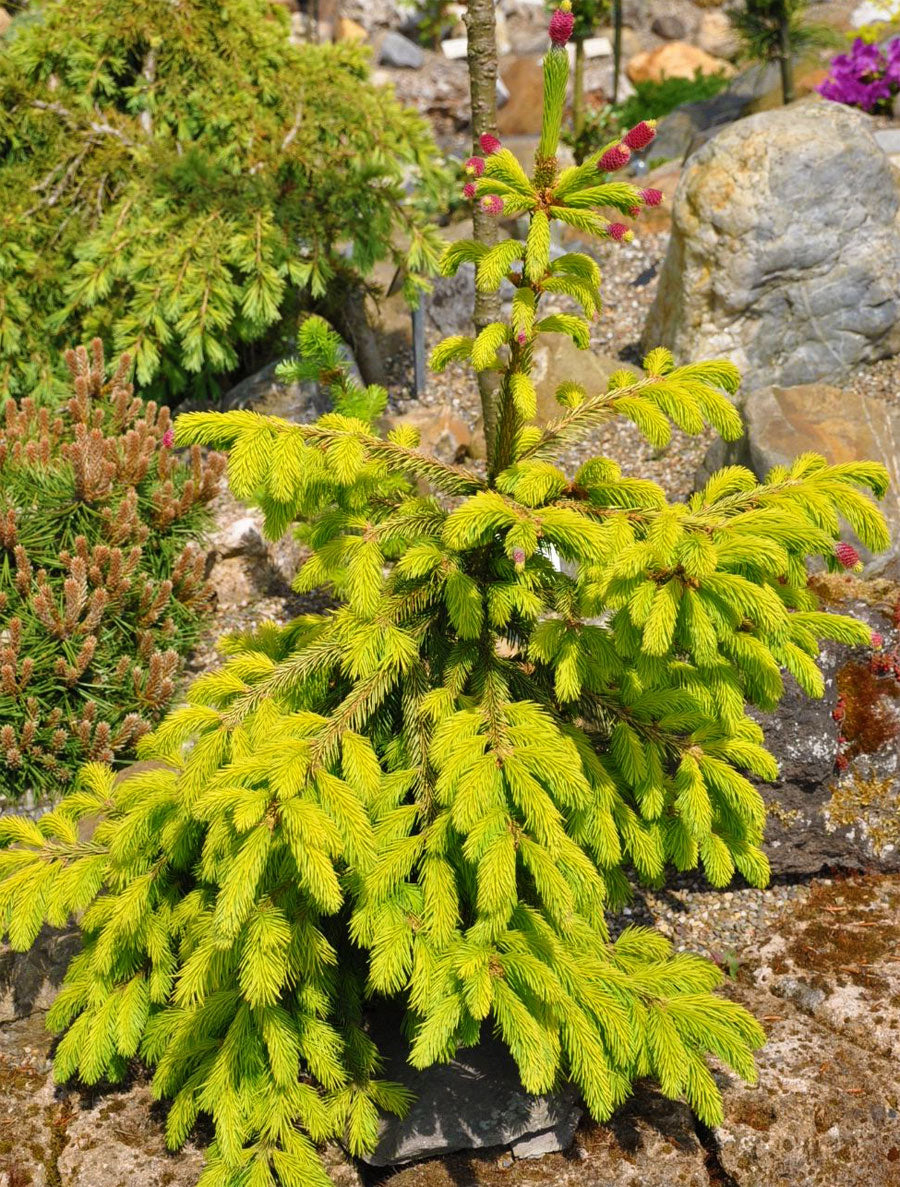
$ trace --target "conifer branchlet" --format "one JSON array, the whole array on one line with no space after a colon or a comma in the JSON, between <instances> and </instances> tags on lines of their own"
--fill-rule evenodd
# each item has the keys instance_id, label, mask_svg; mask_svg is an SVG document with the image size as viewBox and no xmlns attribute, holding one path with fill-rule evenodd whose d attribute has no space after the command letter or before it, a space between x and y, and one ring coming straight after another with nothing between
<instances>
[{"instance_id":1,"label":"conifer branchlet","mask_svg":"<svg viewBox=\"0 0 900 1187\"><path fill-rule=\"evenodd\" d=\"M547 53L544 133L536 183L498 142L468 175L477 195L531 219L525 242L453 243L442 258L446 275L468 262L485 292L513 283L511 320L441 343L431 360L437 370L455 360L498 372L500 412L486 476L423 454L415 430L401 425L383 438L373 426L385 392L355 387L340 365L338 338L315 317L301 327L300 358L282 373L329 383L335 410L309 426L241 411L180 417L176 441L227 449L232 490L261 507L272 539L298 521L311 551L296 588L328 587L338 607L225 640L226 664L201 679L141 747L157 765L116 784L108 768L92 763L56 811L39 821L0 821L0 915L15 947L28 947L41 927L80 912L85 941L49 1018L65 1034L55 1055L58 1078L117 1079L137 1054L155 1068L154 1092L171 1100L167 1138L177 1147L203 1112L217 1131L200 1187L330 1187L314 1145L336 1136L355 1154L373 1146L379 1110L403 1111L406 1090L381 1080L365 1017L379 997L403 1003L414 1068L445 1060L492 1028L509 1048L530 1093L572 1080L595 1118L607 1118L644 1076L715 1125L723 1107L705 1058L711 1054L751 1082L763 1030L744 1009L714 994L721 973L709 961L674 952L658 932L633 926L611 941L604 914L629 898L628 872L658 886L670 869L702 868L712 884L767 883L763 801L747 776L773 779L778 770L746 705L775 708L788 670L810 695L820 695L819 639L869 643L866 625L820 611L806 581L809 556L835 569L841 517L873 551L887 545L884 521L866 491L884 495L886 471L870 463L831 465L811 453L759 480L743 467L725 468L686 504L669 504L660 488L596 456L570 477L553 462L559 451L614 416L628 417L658 447L668 442L672 422L694 434L710 424L730 440L740 434L734 366L717 360L676 367L665 349L649 353L641 379L620 370L601 393L562 383L556 420L535 424L534 344L543 333L563 333L587 349L590 319L600 310L599 267L585 252L550 258L551 221L603 237L614 223L602 211L629 213L656 199L597 173L606 149L562 172L554 157L565 94L565 48ZM569 298L579 313L542 310L548 295ZM78 822L101 818L90 842L80 839Z\"/></svg>"}]
</instances>

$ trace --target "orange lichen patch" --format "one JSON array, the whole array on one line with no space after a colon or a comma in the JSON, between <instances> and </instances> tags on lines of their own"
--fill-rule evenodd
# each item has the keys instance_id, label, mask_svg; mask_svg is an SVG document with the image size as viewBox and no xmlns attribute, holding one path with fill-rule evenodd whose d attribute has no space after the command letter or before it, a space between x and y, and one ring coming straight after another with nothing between
<instances>
[{"instance_id":1,"label":"orange lichen patch","mask_svg":"<svg viewBox=\"0 0 900 1187\"><path fill-rule=\"evenodd\" d=\"M900 877L880 878L876 884L863 878L852 878L814 886L809 896L795 913L785 950L772 964L776 974L798 968L813 974L808 979L813 986L827 990L835 984L857 984L867 989L890 990L885 978L879 975L878 966L894 958L900 950Z\"/></svg>"},{"instance_id":2,"label":"orange lichen patch","mask_svg":"<svg viewBox=\"0 0 900 1187\"><path fill-rule=\"evenodd\" d=\"M889 614L900 599L900 584L884 578L869 580L863 580L851 574L823 574L812 575L809 581L809 588L817 594L824 605L833 607L844 606L851 601L861 601L868 605L883 609Z\"/></svg>"},{"instance_id":3,"label":"orange lichen patch","mask_svg":"<svg viewBox=\"0 0 900 1187\"><path fill-rule=\"evenodd\" d=\"M844 715L842 726L843 735L849 742L848 757L874 753L887 743L900 736L900 685L894 677L875 674L867 663L852 660L837 673L837 688L843 701Z\"/></svg>"}]
</instances>

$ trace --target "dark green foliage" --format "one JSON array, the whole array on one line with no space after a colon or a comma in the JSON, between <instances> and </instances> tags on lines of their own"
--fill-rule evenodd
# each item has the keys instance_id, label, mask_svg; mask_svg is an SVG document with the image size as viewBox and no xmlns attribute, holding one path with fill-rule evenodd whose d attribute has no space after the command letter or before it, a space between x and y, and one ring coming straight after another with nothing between
<instances>
[{"instance_id":1,"label":"dark green foliage","mask_svg":"<svg viewBox=\"0 0 900 1187\"><path fill-rule=\"evenodd\" d=\"M408 266L410 291L422 284L435 259L434 232L407 192L411 180L435 191L443 178L426 123L369 80L366 52L347 46L292 46L288 40L285 9L269 0L80 0L43 0L18 21L0 47L0 384L17 394L60 392L62 345L97 334L135 359L137 379L148 396L170 401L189 387L195 396L215 388L217 375L252 368L256 353L289 348L301 308L339 306L378 260L390 255Z\"/></svg>"},{"instance_id":2,"label":"dark green foliage","mask_svg":"<svg viewBox=\"0 0 900 1187\"><path fill-rule=\"evenodd\" d=\"M834 31L827 26L811 23L807 17L810 0L743 0L740 4L728 10L728 15L733 27L741 39L744 57L760 62L777 62L781 67L783 100L786 104L794 99L793 82L793 60L811 49L838 44L839 40Z\"/></svg>"},{"instance_id":3,"label":"dark green foliage","mask_svg":"<svg viewBox=\"0 0 900 1187\"><path fill-rule=\"evenodd\" d=\"M169 412L134 397L126 358L107 383L100 344L95 342L91 359L84 350L68 355L74 396L56 415L28 400L6 402L0 441L0 792L7 797L55 795L63 790L78 767L90 759L108 762L133 756L137 740L156 722L172 698L180 657L190 646L208 602L203 553L193 542L204 522L203 506L215 494L224 463L216 454L203 461L197 448L186 467L172 454Z\"/></svg>"},{"instance_id":4,"label":"dark green foliage","mask_svg":"<svg viewBox=\"0 0 900 1187\"><path fill-rule=\"evenodd\" d=\"M402 0L403 6L413 10L420 39L432 48L438 49L441 42L453 23L449 13L452 0Z\"/></svg>"}]
</instances>

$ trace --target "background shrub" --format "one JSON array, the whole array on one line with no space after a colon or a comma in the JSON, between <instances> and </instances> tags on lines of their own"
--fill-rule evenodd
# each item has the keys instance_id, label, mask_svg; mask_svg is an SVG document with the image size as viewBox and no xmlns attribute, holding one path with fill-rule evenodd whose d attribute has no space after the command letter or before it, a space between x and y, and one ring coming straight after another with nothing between
<instances>
[{"instance_id":1,"label":"background shrub","mask_svg":"<svg viewBox=\"0 0 900 1187\"><path fill-rule=\"evenodd\" d=\"M702 101L714 97L726 88L729 80L724 73L704 75L698 70L693 79L667 78L660 82L648 81L635 83L634 94L618 105L609 105L586 114L581 136L567 136L566 140L574 148L580 160L643 119L659 120L683 104Z\"/></svg>"},{"instance_id":2,"label":"background shrub","mask_svg":"<svg viewBox=\"0 0 900 1187\"><path fill-rule=\"evenodd\" d=\"M203 508L216 491L224 460L192 449L188 467L175 458L168 410L136 398L126 379L129 359L123 358L110 382L105 380L102 346L95 340L91 355L83 348L67 355L74 394L57 416L28 398L6 401L0 441L0 793L15 797L31 790L39 797L62 789L77 766L89 759L111 762L127 756L171 700L180 656L191 642L210 597L204 578L205 556L192 540L203 522Z\"/></svg>"},{"instance_id":3,"label":"background shrub","mask_svg":"<svg viewBox=\"0 0 900 1187\"><path fill-rule=\"evenodd\" d=\"M369 81L366 51L347 46L291 46L284 8L267 0L146 0L84 0L76 5L48 0L30 6L5 37L0 59L0 381L16 395L60 391L61 355L67 343L96 336L133 356L144 394L170 403L190 386L192 396L215 390L217 374L244 374L291 346L298 310L313 303L338 320L376 260L390 256L410 268L409 288L416 289L435 258L434 233L407 191L437 192L444 174L424 120Z\"/></svg>"}]
</instances>

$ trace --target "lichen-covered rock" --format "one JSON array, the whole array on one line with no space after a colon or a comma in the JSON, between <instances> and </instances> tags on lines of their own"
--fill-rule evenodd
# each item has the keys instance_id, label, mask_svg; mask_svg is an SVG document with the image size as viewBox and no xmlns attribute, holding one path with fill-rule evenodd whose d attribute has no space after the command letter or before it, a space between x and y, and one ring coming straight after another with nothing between
<instances>
[{"instance_id":1,"label":"lichen-covered rock","mask_svg":"<svg viewBox=\"0 0 900 1187\"><path fill-rule=\"evenodd\" d=\"M671 239L644 335L645 346L668 345L681 360L728 356L743 370L746 391L772 384L786 386L839 378L857 365L900 351L900 291L895 280L900 271L900 195L889 161L873 139L868 116L839 104L804 100L787 108L759 113L724 128L688 160L676 194Z\"/></svg>"},{"instance_id":2,"label":"lichen-covered rock","mask_svg":"<svg viewBox=\"0 0 900 1187\"><path fill-rule=\"evenodd\" d=\"M900 686L893 669L893 656L900 643L892 612L900 597L900 587L888 580L862 581L849 577L816 577L815 586L829 608L865 621L885 639L881 650L853 649L830 643L823 646L820 661L826 686L823 698L811 701L788 676L784 699L775 714L754 714L764 727L767 746L779 762L780 776L776 783L759 785L769 812L765 845L773 871L780 874L816 873L827 867L846 869L876 869L885 872L900 870Z\"/></svg>"},{"instance_id":3,"label":"lichen-covered rock","mask_svg":"<svg viewBox=\"0 0 900 1187\"><path fill-rule=\"evenodd\" d=\"M896 1187L900 1181L900 1113L896 1110L900 1085L895 1064L840 1037L765 991L742 989L733 994L764 1021L769 1040L758 1056L759 1082L753 1087L724 1079L725 1123L714 1132L719 1165L736 1187Z\"/></svg>"},{"instance_id":4,"label":"lichen-covered rock","mask_svg":"<svg viewBox=\"0 0 900 1187\"><path fill-rule=\"evenodd\" d=\"M900 1066L900 876L859 877L816 885L800 910L783 920L783 927L753 956L755 982L855 1045Z\"/></svg>"},{"instance_id":5,"label":"lichen-covered rock","mask_svg":"<svg viewBox=\"0 0 900 1187\"><path fill-rule=\"evenodd\" d=\"M868 877L818 882L802 906L787 912L770 940L748 957L749 976L729 991L765 1024L769 1040L758 1056L759 1083L752 1087L723 1078L725 1121L714 1133L719 1164L737 1187L898 1187L900 1183L900 971L900 877Z\"/></svg>"},{"instance_id":6,"label":"lichen-covered rock","mask_svg":"<svg viewBox=\"0 0 900 1187\"><path fill-rule=\"evenodd\" d=\"M203 1152L189 1144L175 1155L166 1149L161 1115L152 1108L153 1100L147 1085L142 1083L122 1092L105 1093L75 1110L64 1131L64 1143L57 1159L58 1182L68 1187L130 1187L138 1184L142 1187L195 1187L203 1166Z\"/></svg>"}]
</instances>

